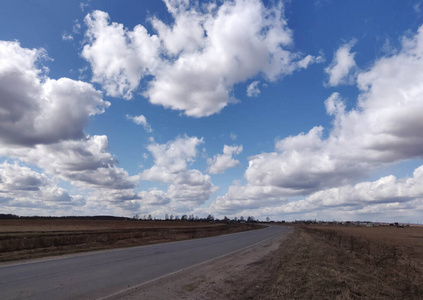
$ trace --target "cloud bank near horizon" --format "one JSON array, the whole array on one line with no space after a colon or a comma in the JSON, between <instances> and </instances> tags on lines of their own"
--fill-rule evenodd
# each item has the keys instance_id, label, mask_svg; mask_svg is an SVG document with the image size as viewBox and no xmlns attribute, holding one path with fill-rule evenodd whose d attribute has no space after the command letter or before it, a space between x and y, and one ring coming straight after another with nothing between
<instances>
[{"instance_id":1,"label":"cloud bank near horizon","mask_svg":"<svg viewBox=\"0 0 423 300\"><path fill-rule=\"evenodd\" d=\"M324 128L318 125L308 132L275 141L275 151L270 153L261 153L250 158L248 167L244 175L248 183L243 186L237 185L231 186L227 194L217 198L214 208L219 213L229 213L248 208L259 208L263 206L275 206L280 213L289 213L292 207L297 207L297 213L307 213L310 209L316 211L324 209L327 201L338 201L338 206L341 211L349 203L344 201L346 188L339 188L343 195L326 199L325 191L337 191L338 187L343 187L369 175L371 171L391 164L409 159L421 158L423 154L423 119L419 116L423 115L423 89L421 83L423 79L423 27L420 27L416 35L403 39L401 51L395 55L380 58L369 69L358 74L357 85L360 91L356 107L348 111L339 93L333 93L325 102L327 114L333 117L333 126L329 131L328 138L323 138ZM421 211L422 193L417 193L412 197L406 197L409 204L414 203L413 209ZM355 189L366 195L374 193L370 188L375 185L357 184ZM405 203L397 201L396 192L385 199L393 205ZM312 195L302 201L289 202L288 197ZM362 210L367 208L366 196L361 200ZM414 180L421 180L419 176ZM379 192L384 193L384 188ZM358 193L354 192L352 197Z\"/></svg>"}]
</instances>

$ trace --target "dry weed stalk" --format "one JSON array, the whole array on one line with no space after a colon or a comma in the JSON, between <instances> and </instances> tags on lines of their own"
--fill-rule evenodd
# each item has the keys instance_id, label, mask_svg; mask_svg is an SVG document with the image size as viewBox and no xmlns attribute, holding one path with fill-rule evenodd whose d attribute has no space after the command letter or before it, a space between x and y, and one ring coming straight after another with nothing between
<instances>
[{"instance_id":1,"label":"dry weed stalk","mask_svg":"<svg viewBox=\"0 0 423 300\"><path fill-rule=\"evenodd\" d=\"M390 243L385 243L378 240L373 240L334 229L304 227L303 229L311 235L319 236L325 239L333 246L355 255L356 258L365 262L369 265L369 269L373 269L376 277L380 280L382 284L387 284L401 292L401 298L408 299L420 299L423 292L423 269L416 267L421 265L416 260L405 253L400 246ZM374 267L370 268L371 264Z\"/></svg>"}]
</instances>

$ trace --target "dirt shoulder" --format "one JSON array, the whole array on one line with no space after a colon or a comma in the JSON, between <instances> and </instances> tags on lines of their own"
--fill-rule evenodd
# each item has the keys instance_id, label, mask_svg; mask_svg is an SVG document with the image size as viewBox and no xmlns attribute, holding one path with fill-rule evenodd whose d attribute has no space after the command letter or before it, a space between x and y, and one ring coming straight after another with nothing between
<instances>
[{"instance_id":1,"label":"dirt shoulder","mask_svg":"<svg viewBox=\"0 0 423 300\"><path fill-rule=\"evenodd\" d=\"M265 289L277 270L280 247L284 245L286 240L291 236L293 230L292 227L288 234L273 238L262 243L226 256L198 265L132 289L110 298L111 299L170 299L174 298L183 299L230 299L258 299Z\"/></svg>"}]
</instances>

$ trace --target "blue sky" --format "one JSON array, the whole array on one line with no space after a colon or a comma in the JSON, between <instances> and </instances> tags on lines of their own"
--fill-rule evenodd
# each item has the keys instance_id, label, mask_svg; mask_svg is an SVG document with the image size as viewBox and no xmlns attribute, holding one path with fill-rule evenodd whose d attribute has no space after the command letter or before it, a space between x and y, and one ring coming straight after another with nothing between
<instances>
[{"instance_id":1,"label":"blue sky","mask_svg":"<svg viewBox=\"0 0 423 300\"><path fill-rule=\"evenodd\" d=\"M166 213L177 215L251 216L279 220L311 219L421 222L423 206L423 134L423 61L423 1L417 1L199 1L168 0L164 1L7 1L0 2L0 200L2 212L23 215L83 215L106 214L129 216L150 214L162 218Z\"/></svg>"}]
</instances>

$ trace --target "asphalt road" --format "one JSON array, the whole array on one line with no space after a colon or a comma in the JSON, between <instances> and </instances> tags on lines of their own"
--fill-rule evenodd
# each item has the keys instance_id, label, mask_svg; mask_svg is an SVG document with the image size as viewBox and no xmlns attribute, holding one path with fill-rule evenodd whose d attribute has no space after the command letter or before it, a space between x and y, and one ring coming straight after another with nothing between
<instances>
[{"instance_id":1,"label":"asphalt road","mask_svg":"<svg viewBox=\"0 0 423 300\"><path fill-rule=\"evenodd\" d=\"M272 226L267 228L228 235L170 243L86 253L63 257L30 262L12 264L0 266L0 299L97 299L109 296L138 285L167 275L206 261L231 253L287 232L287 227L279 226Z\"/></svg>"}]
</instances>

